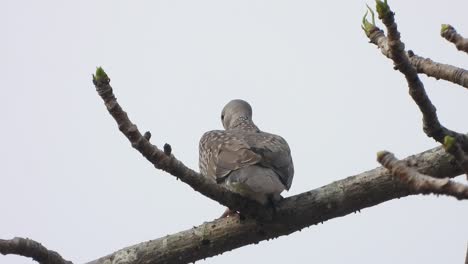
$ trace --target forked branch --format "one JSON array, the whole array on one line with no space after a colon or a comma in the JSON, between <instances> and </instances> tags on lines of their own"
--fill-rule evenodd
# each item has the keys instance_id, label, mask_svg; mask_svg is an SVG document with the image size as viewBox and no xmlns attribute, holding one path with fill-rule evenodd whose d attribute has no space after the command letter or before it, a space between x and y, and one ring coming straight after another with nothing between
<instances>
[{"instance_id":1,"label":"forked branch","mask_svg":"<svg viewBox=\"0 0 468 264\"><path fill-rule=\"evenodd\" d=\"M468 161L466 153L468 153L468 137L464 134L458 133L443 126L439 121L436 111L436 107L433 105L426 92L423 84L419 78L416 69L410 61L410 57L415 55L411 52L405 53L405 46L401 40L397 25L394 18L394 14L386 1L376 0L376 7L379 17L387 28L387 37L386 39L382 30L376 28L374 18L371 24L364 15L362 27L369 38L381 48L382 52L393 61L395 68L401 72L405 77L408 84L410 95L419 108L423 116L423 129L427 136L431 137L445 146L447 151L453 155L456 159L458 164L468 176ZM373 10L369 9L373 16ZM446 145L449 141L450 146Z\"/></svg>"},{"instance_id":2,"label":"forked branch","mask_svg":"<svg viewBox=\"0 0 468 264\"><path fill-rule=\"evenodd\" d=\"M451 180L448 178L441 178L443 179L436 178L420 173L416 170L407 166L405 162L399 160L391 153L386 151L378 152L378 161L396 177L403 182L407 184L410 188L419 193L428 194L439 194L453 196L460 200L464 199L468 199L468 186Z\"/></svg>"},{"instance_id":3,"label":"forked branch","mask_svg":"<svg viewBox=\"0 0 468 264\"><path fill-rule=\"evenodd\" d=\"M259 221L254 218L243 220L237 218L221 219L175 234L126 248L89 263L98 264L117 259L126 261L122 263L133 263L157 261L161 263L185 263L212 256L246 245L288 234L332 218L339 217L396 198L418 193L392 177L384 168L379 168L335 182L317 189L284 199L277 206L274 216L268 221ZM186 182L199 192L200 188L192 186L193 177L197 179L205 179L200 175L185 167L181 169L175 169L170 166L182 166L180 162L169 162L168 159L175 159L149 143L148 137L143 137L134 124L129 121L127 116L116 101L109 83L109 79L106 74L98 68L94 81L98 92L103 99L109 111L119 125L119 128L139 151L158 168L163 169ZM406 161L420 171L436 177L456 176L460 172L453 159L440 147L432 150L410 157ZM210 193L210 188L215 189L215 194L208 197L217 200L219 186L203 182L207 188L200 190ZM218 201L229 205L229 199L239 199L235 195Z\"/></svg>"},{"instance_id":4,"label":"forked branch","mask_svg":"<svg viewBox=\"0 0 468 264\"><path fill-rule=\"evenodd\" d=\"M138 130L137 126L130 121L127 114L118 103L110 85L110 80L102 68L99 67L93 77L93 82L99 95L103 100L107 109L117 123L119 129L128 139L131 143L133 147L137 150L158 169L165 171L191 186L196 191L232 209L238 210L245 215L267 220L272 218L272 209L268 207L264 207L254 201L252 201L217 185L209 181L204 177L186 166L171 154L172 150L167 143L162 151L148 141L152 135L148 132L144 135Z\"/></svg>"}]
</instances>

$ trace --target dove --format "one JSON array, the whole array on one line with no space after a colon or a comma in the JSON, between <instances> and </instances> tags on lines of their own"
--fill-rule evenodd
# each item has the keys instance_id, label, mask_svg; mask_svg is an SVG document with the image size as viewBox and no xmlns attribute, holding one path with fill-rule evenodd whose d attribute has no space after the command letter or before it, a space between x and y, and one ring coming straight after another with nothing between
<instances>
[{"instance_id":1,"label":"dove","mask_svg":"<svg viewBox=\"0 0 468 264\"><path fill-rule=\"evenodd\" d=\"M280 136L262 131L256 126L252 119L252 107L244 100L237 99L229 102L222 110L221 119L224 130L214 130L204 133L200 140L199 147L199 168L202 175L212 181L230 190L264 205L277 203L281 198L280 192L290 189L294 174L294 168L290 149L286 140ZM221 217L225 217L236 213L228 209Z\"/></svg>"}]
</instances>

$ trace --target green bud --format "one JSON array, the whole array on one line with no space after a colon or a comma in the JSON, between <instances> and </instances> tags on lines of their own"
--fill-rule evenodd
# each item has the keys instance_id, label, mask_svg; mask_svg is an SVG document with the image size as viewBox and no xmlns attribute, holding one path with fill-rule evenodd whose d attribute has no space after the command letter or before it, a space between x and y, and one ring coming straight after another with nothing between
<instances>
[{"instance_id":1,"label":"green bud","mask_svg":"<svg viewBox=\"0 0 468 264\"><path fill-rule=\"evenodd\" d=\"M108 79L108 77L106 73L103 69L102 67L97 67L95 74L93 74L93 79L96 81L105 80L103 79Z\"/></svg>"},{"instance_id":2,"label":"green bud","mask_svg":"<svg viewBox=\"0 0 468 264\"><path fill-rule=\"evenodd\" d=\"M450 25L448 24L443 24L441 25L441 29L440 33L442 34L443 33L450 28Z\"/></svg>"},{"instance_id":3,"label":"green bud","mask_svg":"<svg viewBox=\"0 0 468 264\"><path fill-rule=\"evenodd\" d=\"M454 137L449 136L445 136L444 139L443 147L444 145L444 147L447 151L451 149L455 143L456 141Z\"/></svg>"},{"instance_id":4,"label":"green bud","mask_svg":"<svg viewBox=\"0 0 468 264\"><path fill-rule=\"evenodd\" d=\"M379 15L379 17L382 17L386 15L390 10L390 8L387 2L387 0L382 1L380 0L376 0L376 10Z\"/></svg>"},{"instance_id":5,"label":"green bud","mask_svg":"<svg viewBox=\"0 0 468 264\"><path fill-rule=\"evenodd\" d=\"M384 156L389 152L386 151L381 151L377 152L377 160L381 160L383 157Z\"/></svg>"},{"instance_id":6,"label":"green bud","mask_svg":"<svg viewBox=\"0 0 468 264\"><path fill-rule=\"evenodd\" d=\"M370 32L375 26L375 15L372 9L367 5L366 5L368 9L362 19L362 23L361 28L363 29L367 36L369 36ZM371 13L372 23L366 19L369 12Z\"/></svg>"}]
</instances>

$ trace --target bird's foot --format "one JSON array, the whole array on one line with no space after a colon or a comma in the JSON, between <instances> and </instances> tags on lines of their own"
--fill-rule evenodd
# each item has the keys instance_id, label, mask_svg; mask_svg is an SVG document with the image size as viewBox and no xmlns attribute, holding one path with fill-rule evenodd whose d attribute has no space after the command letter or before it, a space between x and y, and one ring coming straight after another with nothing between
<instances>
[{"instance_id":1,"label":"bird's foot","mask_svg":"<svg viewBox=\"0 0 468 264\"><path fill-rule=\"evenodd\" d=\"M268 203L267 203L269 207L271 207L273 211L273 215L276 215L277 211L277 207L279 202L284 199L281 195L276 195L278 196L269 196L268 199Z\"/></svg>"}]
</instances>

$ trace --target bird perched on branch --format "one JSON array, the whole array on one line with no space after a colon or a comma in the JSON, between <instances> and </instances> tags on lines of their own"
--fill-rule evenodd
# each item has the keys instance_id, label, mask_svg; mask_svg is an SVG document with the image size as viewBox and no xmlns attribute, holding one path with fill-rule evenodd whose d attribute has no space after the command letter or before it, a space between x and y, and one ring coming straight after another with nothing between
<instances>
[{"instance_id":1,"label":"bird perched on branch","mask_svg":"<svg viewBox=\"0 0 468 264\"><path fill-rule=\"evenodd\" d=\"M261 131L254 123L252 119L252 107L245 101L237 99L229 102L222 111L221 120L225 130L215 130L207 132L202 136L199 146L199 165L201 174L213 181L224 186L234 192L263 204L274 203L281 198L280 194L284 189L289 190L294 174L293 162L288 144L282 137ZM222 216L223 217L236 213L228 209Z\"/></svg>"}]
</instances>

